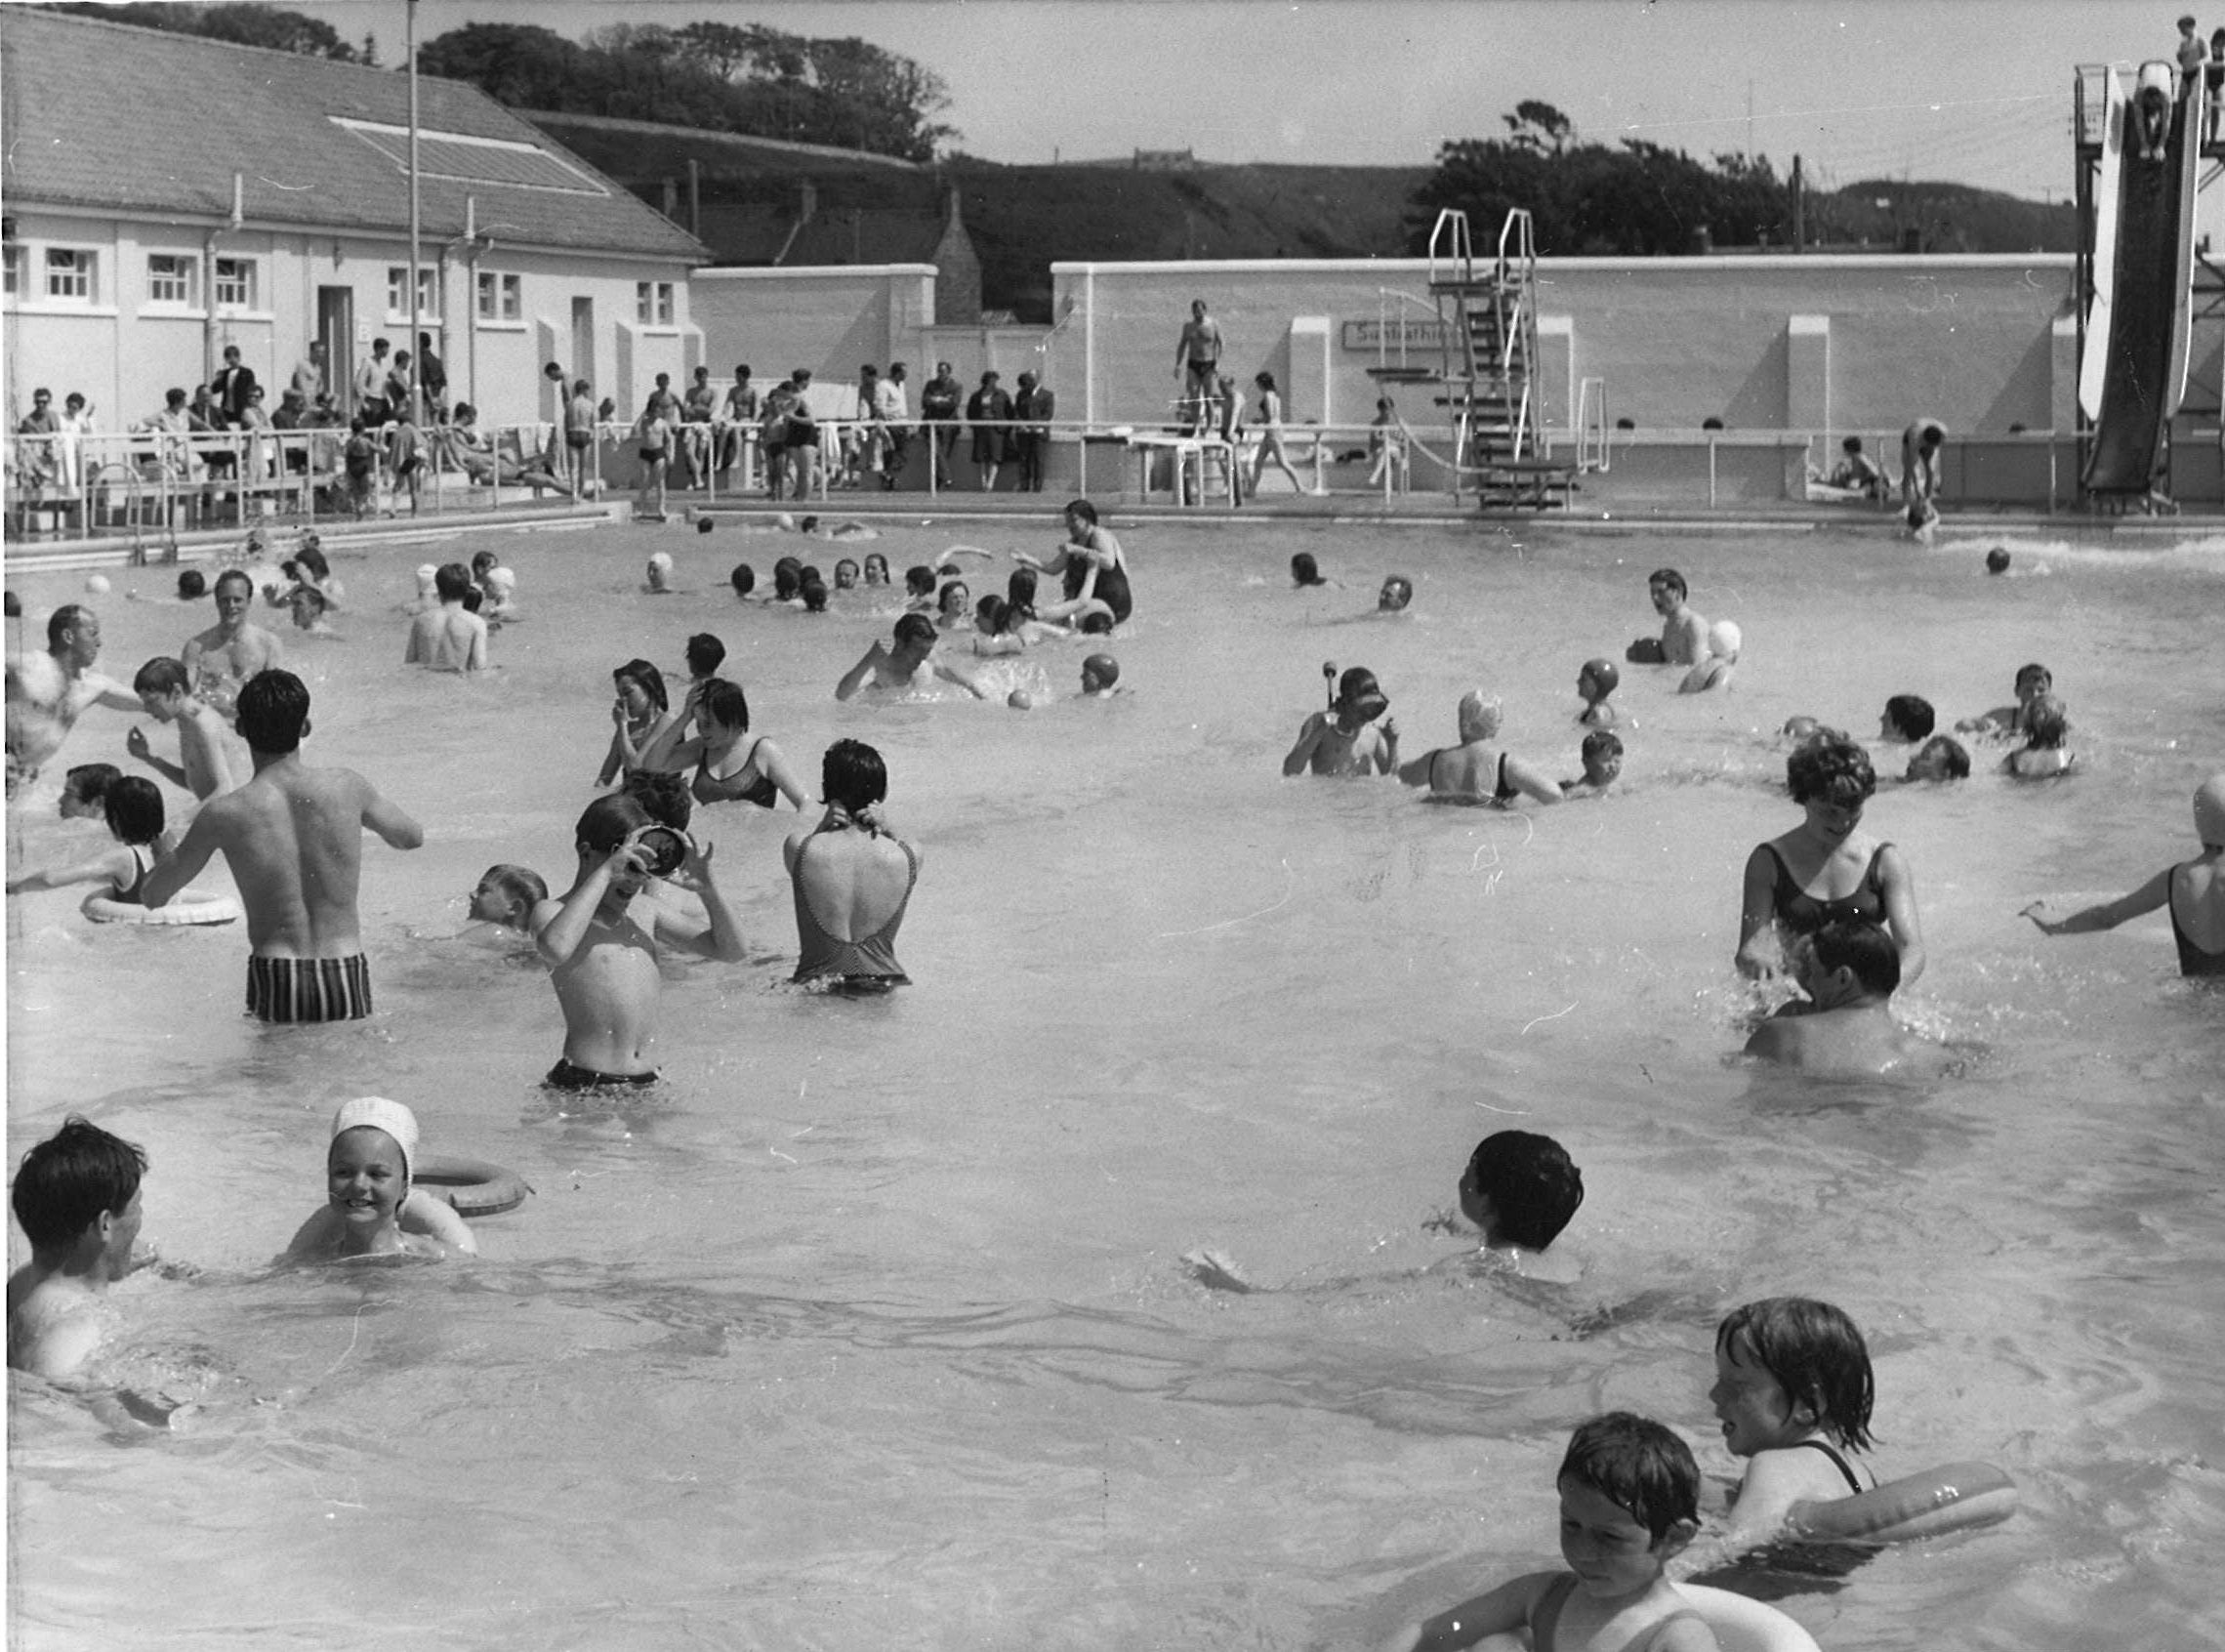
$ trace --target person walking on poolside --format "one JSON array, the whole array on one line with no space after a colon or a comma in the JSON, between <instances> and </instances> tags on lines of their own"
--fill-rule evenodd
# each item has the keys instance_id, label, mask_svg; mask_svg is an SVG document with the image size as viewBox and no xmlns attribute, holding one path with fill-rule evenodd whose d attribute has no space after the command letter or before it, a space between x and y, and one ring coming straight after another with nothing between
<instances>
[{"instance_id":1,"label":"person walking on poolside","mask_svg":"<svg viewBox=\"0 0 2225 1652\"><path fill-rule=\"evenodd\" d=\"M230 715L239 686L259 672L282 666L282 645L277 636L249 619L256 589L252 577L235 567L219 574L211 595L219 617L215 625L187 640L180 655L196 696L223 715Z\"/></svg>"},{"instance_id":2,"label":"person walking on poolside","mask_svg":"<svg viewBox=\"0 0 2225 1652\"><path fill-rule=\"evenodd\" d=\"M238 692L237 728L249 747L255 774L244 785L204 805L174 856L151 871L143 890L147 907L160 908L188 885L217 851L225 854L245 909L251 945L247 984L248 1012L268 1023L357 1019L372 1012L372 996L357 912L362 830L369 829L395 849L415 849L423 844L423 828L360 775L344 768L311 768L300 759L300 742L310 730L309 690L293 673L274 669L258 673Z\"/></svg>"},{"instance_id":3,"label":"person walking on poolside","mask_svg":"<svg viewBox=\"0 0 2225 1652\"><path fill-rule=\"evenodd\" d=\"M1901 502L1912 515L1912 526L1918 516L1936 513L1935 501L1940 487L1940 465L1947 433L1942 422L1925 416L1912 423L1903 434L1902 447Z\"/></svg>"},{"instance_id":4,"label":"person walking on poolside","mask_svg":"<svg viewBox=\"0 0 2225 1652\"><path fill-rule=\"evenodd\" d=\"M55 755L83 712L95 704L134 713L143 709L137 694L91 668L101 648L100 623L91 610L73 602L57 609L48 622L49 646L45 652L10 657L5 672L6 793L10 799L36 778L42 766Z\"/></svg>"},{"instance_id":5,"label":"person walking on poolside","mask_svg":"<svg viewBox=\"0 0 2225 1652\"><path fill-rule=\"evenodd\" d=\"M1185 401L1202 404L1213 398L1224 343L1218 325L1209 314L1206 301L1202 298L1192 301L1189 319L1183 325L1177 347L1175 365L1183 382Z\"/></svg>"},{"instance_id":6,"label":"person walking on poolside","mask_svg":"<svg viewBox=\"0 0 2225 1652\"><path fill-rule=\"evenodd\" d=\"M1257 496L1264 469L1270 461L1291 480L1295 489L1302 494L1309 491L1289 462L1283 439L1283 403L1272 372L1262 371L1255 377L1255 385L1259 392L1257 423L1259 441L1254 457L1247 492L1254 497Z\"/></svg>"}]
</instances>

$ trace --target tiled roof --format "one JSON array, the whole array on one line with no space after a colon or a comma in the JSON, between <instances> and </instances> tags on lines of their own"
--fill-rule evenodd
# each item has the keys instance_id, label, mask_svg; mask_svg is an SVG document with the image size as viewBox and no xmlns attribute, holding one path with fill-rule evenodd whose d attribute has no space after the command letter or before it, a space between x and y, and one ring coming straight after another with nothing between
<instances>
[{"instance_id":1,"label":"tiled roof","mask_svg":"<svg viewBox=\"0 0 2225 1652\"><path fill-rule=\"evenodd\" d=\"M246 224L407 233L407 172L392 156L406 151L409 83L404 73L0 5L0 178L10 204L74 206L155 218L223 219L232 208L234 173L242 176ZM427 239L453 237L464 229L467 195L475 198L476 227L502 243L702 261L708 256L693 237L472 86L420 75L420 230Z\"/></svg>"}]
</instances>

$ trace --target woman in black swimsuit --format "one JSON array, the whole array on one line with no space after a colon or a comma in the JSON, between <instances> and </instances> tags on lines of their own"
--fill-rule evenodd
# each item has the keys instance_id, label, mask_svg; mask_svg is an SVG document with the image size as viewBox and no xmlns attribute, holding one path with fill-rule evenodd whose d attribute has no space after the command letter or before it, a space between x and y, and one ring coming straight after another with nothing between
<instances>
[{"instance_id":1,"label":"woman in black swimsuit","mask_svg":"<svg viewBox=\"0 0 2225 1652\"><path fill-rule=\"evenodd\" d=\"M642 766L666 772L690 772L689 791L697 804L746 802L771 810L784 795L800 810L809 800L777 747L766 737L749 738L749 708L743 690L730 681L710 677L693 685L665 737L643 755ZM694 738L680 738L692 723Z\"/></svg>"},{"instance_id":2,"label":"woman in black swimsuit","mask_svg":"<svg viewBox=\"0 0 2225 1652\"><path fill-rule=\"evenodd\" d=\"M1779 838L1756 846L1746 864L1737 967L1750 978L1768 981L1783 972L1781 950L1772 940L1809 934L1829 923L1852 919L1887 927L1900 950L1903 987L1920 976L1925 961L1912 875L1899 849L1857 829L1876 782L1867 752L1850 739L1834 733L1803 744L1788 761L1788 780L1792 799L1804 808L1803 823Z\"/></svg>"}]
</instances>

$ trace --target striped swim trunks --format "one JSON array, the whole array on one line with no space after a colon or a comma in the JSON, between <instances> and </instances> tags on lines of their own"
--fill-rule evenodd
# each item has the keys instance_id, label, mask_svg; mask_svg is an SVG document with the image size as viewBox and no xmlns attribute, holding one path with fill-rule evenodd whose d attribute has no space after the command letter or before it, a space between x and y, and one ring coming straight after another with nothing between
<instances>
[{"instance_id":1,"label":"striped swim trunks","mask_svg":"<svg viewBox=\"0 0 2225 1652\"><path fill-rule=\"evenodd\" d=\"M366 1017L372 1012L372 996L366 957L359 954L345 958L317 959L251 956L248 961L246 1006L248 1012L268 1023L327 1022Z\"/></svg>"}]
</instances>

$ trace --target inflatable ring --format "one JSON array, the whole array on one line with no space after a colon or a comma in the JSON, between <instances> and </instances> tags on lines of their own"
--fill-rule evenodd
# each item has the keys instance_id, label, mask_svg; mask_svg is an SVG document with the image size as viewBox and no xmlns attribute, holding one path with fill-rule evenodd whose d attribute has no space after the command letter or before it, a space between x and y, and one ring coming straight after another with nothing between
<instances>
[{"instance_id":1,"label":"inflatable ring","mask_svg":"<svg viewBox=\"0 0 2225 1652\"><path fill-rule=\"evenodd\" d=\"M460 1157L425 1155L411 1171L412 1183L432 1188L463 1217L474 1218L502 1214L516 1209L533 1190L516 1174L489 1162Z\"/></svg>"},{"instance_id":2,"label":"inflatable ring","mask_svg":"<svg viewBox=\"0 0 2225 1652\"><path fill-rule=\"evenodd\" d=\"M101 893L90 895L80 904L83 917L95 923L118 923L144 926L209 926L232 923L242 918L242 909L232 896L189 888L181 891L164 906L157 909L121 901Z\"/></svg>"},{"instance_id":3,"label":"inflatable ring","mask_svg":"<svg viewBox=\"0 0 2225 1652\"><path fill-rule=\"evenodd\" d=\"M2018 1494L2014 1482L1999 1468L1983 1463L1961 1462L1887 1483L1871 1491L1843 1499L1794 1504L1789 1517L1792 1536L1801 1541L1876 1544L1921 1540L2006 1518L2016 1507Z\"/></svg>"},{"instance_id":4,"label":"inflatable ring","mask_svg":"<svg viewBox=\"0 0 2225 1652\"><path fill-rule=\"evenodd\" d=\"M1696 1584L1678 1584L1677 1590L1713 1631L1721 1652L1822 1652L1817 1642L1795 1620L1773 1606L1728 1590Z\"/></svg>"}]
</instances>

